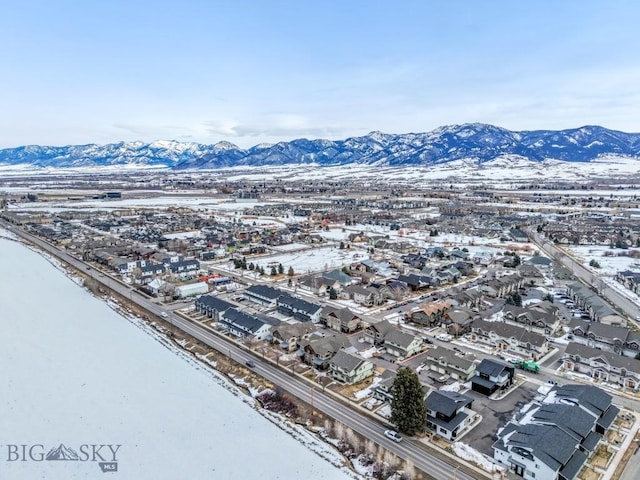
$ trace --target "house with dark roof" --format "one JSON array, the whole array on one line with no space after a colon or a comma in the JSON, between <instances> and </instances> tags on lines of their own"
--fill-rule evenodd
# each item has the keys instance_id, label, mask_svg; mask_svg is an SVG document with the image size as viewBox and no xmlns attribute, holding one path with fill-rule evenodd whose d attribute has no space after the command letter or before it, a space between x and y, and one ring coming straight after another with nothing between
<instances>
[{"instance_id":1,"label":"house with dark roof","mask_svg":"<svg viewBox=\"0 0 640 480\"><path fill-rule=\"evenodd\" d=\"M365 360L357 355L349 353L344 350L340 350L329 360L329 375L334 379L343 383L352 384L360 382L374 375L374 365L371 361Z\"/></svg>"},{"instance_id":2,"label":"house with dark roof","mask_svg":"<svg viewBox=\"0 0 640 480\"><path fill-rule=\"evenodd\" d=\"M375 323L371 323L364 329L363 336L363 340L374 345L380 345L384 343L385 336L390 330L394 328L388 320L382 320Z\"/></svg>"},{"instance_id":3,"label":"house with dark roof","mask_svg":"<svg viewBox=\"0 0 640 480\"><path fill-rule=\"evenodd\" d=\"M562 367L567 370L585 374L596 380L609 382L634 391L638 391L640 387L640 361L634 358L595 348L575 342L570 342L567 346L562 358Z\"/></svg>"},{"instance_id":4,"label":"house with dark roof","mask_svg":"<svg viewBox=\"0 0 640 480\"><path fill-rule=\"evenodd\" d=\"M277 311L288 316L292 316L296 319L303 322L311 321L317 324L320 320L320 315L322 308L322 306L307 301L287 294L280 296L277 300Z\"/></svg>"},{"instance_id":5,"label":"house with dark roof","mask_svg":"<svg viewBox=\"0 0 640 480\"><path fill-rule=\"evenodd\" d=\"M340 295L340 298L353 300L357 304L370 307L371 306L383 304L386 300L383 294L379 290L358 284L353 284L344 288Z\"/></svg>"},{"instance_id":6,"label":"house with dark roof","mask_svg":"<svg viewBox=\"0 0 640 480\"><path fill-rule=\"evenodd\" d=\"M454 308L451 302L447 300L439 300L437 301L433 301L425 302L416 307L412 308L407 314L407 320L420 325L425 325L430 327L439 325L442 321L446 312Z\"/></svg>"},{"instance_id":7,"label":"house with dark roof","mask_svg":"<svg viewBox=\"0 0 640 480\"><path fill-rule=\"evenodd\" d=\"M557 403L570 404L579 406L580 408L596 418L595 432L602 434L614 423L615 419L621 410L612 404L612 396L607 393L603 390L593 385L571 384L566 385L554 387L548 395L546 400Z\"/></svg>"},{"instance_id":8,"label":"house with dark roof","mask_svg":"<svg viewBox=\"0 0 640 480\"><path fill-rule=\"evenodd\" d=\"M625 327L603 324L595 322L581 323L576 322L575 324L570 324L572 333L574 334L574 342L594 347L599 347L616 353L621 354L629 347L636 352L638 351L632 347L632 339L638 339L637 334Z\"/></svg>"},{"instance_id":9,"label":"house with dark roof","mask_svg":"<svg viewBox=\"0 0 640 480\"><path fill-rule=\"evenodd\" d=\"M203 295L195 300L194 306L196 311L206 315L215 321L219 321L220 315L229 309L237 307L236 305L211 295Z\"/></svg>"},{"instance_id":10,"label":"house with dark roof","mask_svg":"<svg viewBox=\"0 0 640 480\"><path fill-rule=\"evenodd\" d=\"M265 285L252 285L245 289L243 293L243 297L250 301L266 307L276 307L278 298L286 293L281 290Z\"/></svg>"},{"instance_id":11,"label":"house with dark roof","mask_svg":"<svg viewBox=\"0 0 640 480\"><path fill-rule=\"evenodd\" d=\"M423 342L421 338L417 336L405 333L392 325L386 320L382 320L378 322L369 324L365 329L362 337L365 341L374 345L383 345L388 353L399 358L407 358L417 353L423 349Z\"/></svg>"},{"instance_id":12,"label":"house with dark roof","mask_svg":"<svg viewBox=\"0 0 640 480\"><path fill-rule=\"evenodd\" d=\"M618 408L612 405L612 397L602 390L592 385L568 385L551 389L544 398L535 400L522 408L519 413L498 432L498 439L493 445L494 459L506 466L516 475L530 479L546 479L577 480L579 473L588 459L596 450L607 429L612 425L619 412Z\"/></svg>"},{"instance_id":13,"label":"house with dark roof","mask_svg":"<svg viewBox=\"0 0 640 480\"><path fill-rule=\"evenodd\" d=\"M529 305L525 307L520 307L513 305L505 305L503 309L503 318L507 321L523 325L539 333L550 335L554 333L558 328L560 324L559 309L556 307L551 308L547 306L547 302L540 302L540 304Z\"/></svg>"},{"instance_id":14,"label":"house with dark roof","mask_svg":"<svg viewBox=\"0 0 640 480\"><path fill-rule=\"evenodd\" d=\"M396 376L396 372L387 368L382 374L379 378L378 382L372 389L373 397L379 400L384 402L391 401L393 397L392 389Z\"/></svg>"},{"instance_id":15,"label":"house with dark roof","mask_svg":"<svg viewBox=\"0 0 640 480\"><path fill-rule=\"evenodd\" d=\"M510 324L503 322L491 322L481 319L476 319L471 327L472 332L470 336L471 341L482 343L493 347L497 347L500 351L511 352L537 361L547 353L549 349L549 344L546 336L533 332L519 326Z\"/></svg>"},{"instance_id":16,"label":"house with dark roof","mask_svg":"<svg viewBox=\"0 0 640 480\"><path fill-rule=\"evenodd\" d=\"M299 286L312 292L317 295L322 296L328 295L332 288L337 293L342 289L342 285L335 279L319 275L309 275L298 278L297 282Z\"/></svg>"},{"instance_id":17,"label":"house with dark roof","mask_svg":"<svg viewBox=\"0 0 640 480\"><path fill-rule=\"evenodd\" d=\"M579 443L574 437L554 425L536 424L518 425L514 423L509 423L500 432L497 440L493 445L495 460L506 466L516 475L527 479L560 480L574 480L587 459L587 455L579 450Z\"/></svg>"},{"instance_id":18,"label":"house with dark roof","mask_svg":"<svg viewBox=\"0 0 640 480\"><path fill-rule=\"evenodd\" d=\"M505 390L513 383L513 379L515 375L515 367L509 364L493 359L483 359L476 367L476 374L471 381L473 390L488 396L499 390Z\"/></svg>"},{"instance_id":19,"label":"house with dark roof","mask_svg":"<svg viewBox=\"0 0 640 480\"><path fill-rule=\"evenodd\" d=\"M313 335L307 339L301 339L299 342L300 349L298 354L304 362L320 370L324 370L328 368L330 361L333 357L340 349L350 347L349 339L343 334L329 337L321 337Z\"/></svg>"},{"instance_id":20,"label":"house with dark roof","mask_svg":"<svg viewBox=\"0 0 640 480\"><path fill-rule=\"evenodd\" d=\"M230 308L220 314L219 323L226 328L229 333L241 339L250 336L260 340L265 339L270 333L271 324L268 323L254 315L250 315L235 308Z\"/></svg>"},{"instance_id":21,"label":"house with dark roof","mask_svg":"<svg viewBox=\"0 0 640 480\"><path fill-rule=\"evenodd\" d=\"M348 308L339 308L328 305L322 308L320 316L320 323L321 323L334 330L345 333L350 333L362 328L362 319Z\"/></svg>"},{"instance_id":22,"label":"house with dark roof","mask_svg":"<svg viewBox=\"0 0 640 480\"><path fill-rule=\"evenodd\" d=\"M384 337L384 345L386 352L399 358L407 358L418 353L422 350L424 345L422 339L418 336L406 333L396 328L392 328Z\"/></svg>"},{"instance_id":23,"label":"house with dark roof","mask_svg":"<svg viewBox=\"0 0 640 480\"><path fill-rule=\"evenodd\" d=\"M451 378L465 382L469 380L475 375L476 359L473 355L459 355L452 350L447 349L443 347L436 347L428 350L425 354L425 365L429 370L441 375L449 375Z\"/></svg>"},{"instance_id":24,"label":"house with dark roof","mask_svg":"<svg viewBox=\"0 0 640 480\"><path fill-rule=\"evenodd\" d=\"M310 322L305 322L303 323L282 323L271 328L272 343L278 343L283 350L291 352L297 350L300 339L309 339L314 332L318 330L318 324L314 324Z\"/></svg>"},{"instance_id":25,"label":"house with dark roof","mask_svg":"<svg viewBox=\"0 0 640 480\"><path fill-rule=\"evenodd\" d=\"M437 435L451 441L455 441L456 437L469 425L471 424L476 414L471 408L473 402L471 398L455 392L436 390L427 395L425 402L427 409L427 415L426 426Z\"/></svg>"}]
</instances>

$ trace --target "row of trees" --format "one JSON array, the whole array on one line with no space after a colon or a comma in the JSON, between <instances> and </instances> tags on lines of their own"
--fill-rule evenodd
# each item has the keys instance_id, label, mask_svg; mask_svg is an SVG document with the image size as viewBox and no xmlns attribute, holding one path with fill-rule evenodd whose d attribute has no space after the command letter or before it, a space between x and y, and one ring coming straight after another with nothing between
<instances>
[{"instance_id":1,"label":"row of trees","mask_svg":"<svg viewBox=\"0 0 640 480\"><path fill-rule=\"evenodd\" d=\"M264 267L253 263L253 262L247 264L245 256L244 258L238 259L233 259L234 267L236 269L242 269L256 272L264 275L265 271ZM276 267L274 264L271 268L270 273L271 276L282 275L284 274L284 268L281 263ZM291 277L295 275L294 268L290 265L288 270L287 275Z\"/></svg>"}]
</instances>

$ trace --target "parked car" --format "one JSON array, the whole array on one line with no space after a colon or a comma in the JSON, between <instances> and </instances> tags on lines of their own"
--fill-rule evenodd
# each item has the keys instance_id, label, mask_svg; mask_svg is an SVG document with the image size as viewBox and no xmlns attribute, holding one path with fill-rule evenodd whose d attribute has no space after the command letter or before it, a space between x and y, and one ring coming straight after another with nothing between
<instances>
[{"instance_id":1,"label":"parked car","mask_svg":"<svg viewBox=\"0 0 640 480\"><path fill-rule=\"evenodd\" d=\"M160 313L160 316L164 318L167 318L168 316L167 312L164 312L164 311Z\"/></svg>"},{"instance_id":2,"label":"parked car","mask_svg":"<svg viewBox=\"0 0 640 480\"><path fill-rule=\"evenodd\" d=\"M245 363L247 367L254 368L256 366L254 362L251 360L247 360Z\"/></svg>"},{"instance_id":3,"label":"parked car","mask_svg":"<svg viewBox=\"0 0 640 480\"><path fill-rule=\"evenodd\" d=\"M402 438L396 431L392 430L385 430L384 433L385 436L395 441L395 442L399 442L403 439Z\"/></svg>"}]
</instances>

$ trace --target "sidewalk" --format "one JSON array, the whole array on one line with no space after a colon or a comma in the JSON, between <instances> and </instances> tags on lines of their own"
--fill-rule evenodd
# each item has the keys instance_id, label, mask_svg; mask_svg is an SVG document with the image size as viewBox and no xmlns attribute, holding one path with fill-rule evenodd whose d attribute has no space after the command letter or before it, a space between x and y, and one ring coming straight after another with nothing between
<instances>
[{"instance_id":1,"label":"sidewalk","mask_svg":"<svg viewBox=\"0 0 640 480\"><path fill-rule=\"evenodd\" d=\"M640 428L640 414L633 412L635 419L635 421L615 455L608 467L601 480L611 480L616 469L630 445L635 438ZM625 473L628 469L625 466ZM633 456L629 459L630 463ZM626 477L623 474L621 478ZM634 476L629 478L638 478Z\"/></svg>"}]
</instances>

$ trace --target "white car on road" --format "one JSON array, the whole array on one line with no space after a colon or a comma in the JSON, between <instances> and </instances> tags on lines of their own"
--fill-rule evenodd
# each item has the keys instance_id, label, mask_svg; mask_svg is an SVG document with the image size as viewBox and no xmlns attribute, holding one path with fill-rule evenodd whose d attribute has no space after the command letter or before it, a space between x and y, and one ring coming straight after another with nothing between
<instances>
[{"instance_id":1,"label":"white car on road","mask_svg":"<svg viewBox=\"0 0 640 480\"><path fill-rule=\"evenodd\" d=\"M164 318L167 318L168 316L167 312L164 312L164 311L160 313L160 316Z\"/></svg>"},{"instance_id":2,"label":"white car on road","mask_svg":"<svg viewBox=\"0 0 640 480\"><path fill-rule=\"evenodd\" d=\"M403 439L402 438L396 431L392 430L385 430L384 433L385 436L395 441L395 442L399 442Z\"/></svg>"}]
</instances>

